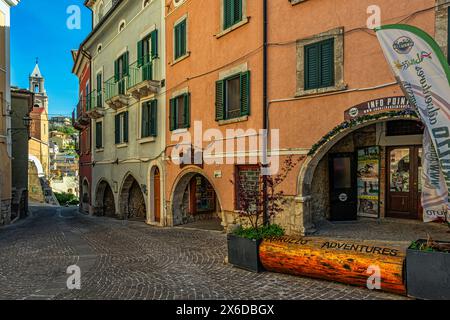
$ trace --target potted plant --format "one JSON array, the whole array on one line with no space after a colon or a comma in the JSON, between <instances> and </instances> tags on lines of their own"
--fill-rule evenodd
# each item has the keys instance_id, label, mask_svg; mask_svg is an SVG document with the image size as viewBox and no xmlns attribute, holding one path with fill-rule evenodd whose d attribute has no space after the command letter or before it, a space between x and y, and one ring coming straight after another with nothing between
<instances>
[{"instance_id":1,"label":"potted plant","mask_svg":"<svg viewBox=\"0 0 450 320\"><path fill-rule=\"evenodd\" d=\"M437 242L428 237L428 241L423 239L413 242L407 251L406 260L406 265L407 291L409 296L417 299L436 300L450 300L450 242Z\"/></svg>"},{"instance_id":2,"label":"potted plant","mask_svg":"<svg viewBox=\"0 0 450 320\"><path fill-rule=\"evenodd\" d=\"M267 194L267 205L266 203L267 214L266 219L263 202L264 196L261 186L263 185L263 177L256 171L251 176L247 175L237 175L235 181L230 181L235 187L235 191L237 194L237 227L227 236L228 248L228 262L234 266L254 272L264 271L259 258L259 246L264 238L281 236L285 233L282 227L276 224L270 223L277 214L283 211L283 206L287 203L287 199L282 191L277 190L278 186L285 180L289 173L298 163L301 159L294 161L291 156L286 159L278 174L274 175L266 176Z\"/></svg>"}]
</instances>

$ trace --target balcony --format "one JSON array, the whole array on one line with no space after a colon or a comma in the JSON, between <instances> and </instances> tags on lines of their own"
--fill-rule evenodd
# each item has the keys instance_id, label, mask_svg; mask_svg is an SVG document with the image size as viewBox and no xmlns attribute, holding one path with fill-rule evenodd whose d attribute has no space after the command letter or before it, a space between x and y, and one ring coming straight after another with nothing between
<instances>
[{"instance_id":1,"label":"balcony","mask_svg":"<svg viewBox=\"0 0 450 320\"><path fill-rule=\"evenodd\" d=\"M87 107L86 98L82 97L84 98L81 98L77 105L76 112L76 114L74 111L73 120L73 126L78 130L82 130L87 126L90 124L90 119L86 111Z\"/></svg>"},{"instance_id":2,"label":"balcony","mask_svg":"<svg viewBox=\"0 0 450 320\"><path fill-rule=\"evenodd\" d=\"M105 96L106 102L109 106L111 108L115 110L128 106L129 98L127 93L127 89L129 78L130 77L126 76L117 81L114 77L105 82L105 86L106 92Z\"/></svg>"},{"instance_id":3,"label":"balcony","mask_svg":"<svg viewBox=\"0 0 450 320\"><path fill-rule=\"evenodd\" d=\"M88 94L87 99L86 112L91 119L97 119L103 117L105 113L105 109L103 107L103 93L100 91L98 92L95 90Z\"/></svg>"},{"instance_id":4,"label":"balcony","mask_svg":"<svg viewBox=\"0 0 450 320\"><path fill-rule=\"evenodd\" d=\"M128 88L127 92L132 95L135 99L139 100L143 98L147 97L158 92L160 88L160 81L153 80L153 70L154 60L149 56L144 56L141 61L137 61L130 65L129 72L130 73L129 78Z\"/></svg>"}]
</instances>

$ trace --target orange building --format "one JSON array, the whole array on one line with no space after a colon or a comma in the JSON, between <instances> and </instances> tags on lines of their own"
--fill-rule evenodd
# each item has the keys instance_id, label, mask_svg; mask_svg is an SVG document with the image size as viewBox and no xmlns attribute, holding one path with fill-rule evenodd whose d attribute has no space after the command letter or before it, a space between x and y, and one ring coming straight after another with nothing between
<instances>
[{"instance_id":1,"label":"orange building","mask_svg":"<svg viewBox=\"0 0 450 320\"><path fill-rule=\"evenodd\" d=\"M167 105L169 109L166 157L168 164L166 175L166 225L178 225L204 219L216 218L225 227L235 222L238 195L230 181L238 175L253 176L260 169L251 165L242 165L230 160L237 155L247 156L245 163L249 164L249 157L261 151L261 145L253 146L249 143L251 136L258 136L263 124L265 106L268 111L269 129L278 130L279 146L271 145L271 152L278 152L283 157L290 155L304 158L281 186L289 201L284 211L276 220L293 236L312 232L324 220L354 220L360 217L421 219L422 208L420 204L422 140L423 126L411 110L384 57L375 34L367 24L380 20L382 24L400 23L418 26L434 36L447 55L449 38L448 5L444 0L396 1L381 0L373 7L373 1L351 0L338 4L330 0L314 0L267 1L267 70L264 63L263 20L263 1L236 0L204 1L166 1ZM196 129L204 134L207 129L218 129L212 141L237 142L244 139L249 144L241 155L224 147L222 154L226 164L207 164L207 157L193 165L175 164L189 153L185 148L189 144L195 155L212 144L199 138L186 144L186 138L194 135ZM268 76L267 104L264 104L263 77L265 69ZM227 129L242 130L233 138L227 135ZM201 121L203 132L196 126L195 121Z\"/></svg>"}]
</instances>

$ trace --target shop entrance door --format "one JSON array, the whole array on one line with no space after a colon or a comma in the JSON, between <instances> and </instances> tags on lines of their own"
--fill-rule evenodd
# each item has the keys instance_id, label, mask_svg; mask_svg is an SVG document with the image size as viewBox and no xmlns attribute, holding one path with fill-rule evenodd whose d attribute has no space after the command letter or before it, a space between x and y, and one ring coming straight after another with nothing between
<instances>
[{"instance_id":1,"label":"shop entrance door","mask_svg":"<svg viewBox=\"0 0 450 320\"><path fill-rule=\"evenodd\" d=\"M356 166L353 153L342 153L338 154L330 154L330 221L349 221L357 219L357 201L356 178Z\"/></svg>"},{"instance_id":2,"label":"shop entrance door","mask_svg":"<svg viewBox=\"0 0 450 320\"><path fill-rule=\"evenodd\" d=\"M422 154L422 148L418 146L403 146L401 147L392 147L387 149L387 208L386 215L390 217L412 219L418 219L422 216L421 197L422 185L421 180L422 166L421 162Z\"/></svg>"}]
</instances>

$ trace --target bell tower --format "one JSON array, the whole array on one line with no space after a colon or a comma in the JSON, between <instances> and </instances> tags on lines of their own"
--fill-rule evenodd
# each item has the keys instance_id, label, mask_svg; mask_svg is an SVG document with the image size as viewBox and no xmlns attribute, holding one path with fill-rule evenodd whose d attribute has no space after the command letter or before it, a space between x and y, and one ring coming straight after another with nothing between
<instances>
[{"instance_id":1,"label":"bell tower","mask_svg":"<svg viewBox=\"0 0 450 320\"><path fill-rule=\"evenodd\" d=\"M35 93L35 99L36 103L40 108L44 107L48 112L48 99L45 88L45 79L42 75L38 64L38 59L36 59L36 64L32 72L29 77L29 90Z\"/></svg>"}]
</instances>

